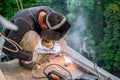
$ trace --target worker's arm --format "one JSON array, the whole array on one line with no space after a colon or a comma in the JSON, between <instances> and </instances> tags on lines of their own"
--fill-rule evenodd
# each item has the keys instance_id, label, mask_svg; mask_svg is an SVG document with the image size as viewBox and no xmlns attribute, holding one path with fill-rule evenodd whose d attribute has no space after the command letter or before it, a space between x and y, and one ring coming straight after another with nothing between
<instances>
[{"instance_id":1,"label":"worker's arm","mask_svg":"<svg viewBox=\"0 0 120 80\"><path fill-rule=\"evenodd\" d=\"M14 24L18 26L18 31L15 31L11 30L8 35L7 38L9 38L13 40L17 43L19 44L21 40L22 39L24 34L31 29L30 26L31 25L28 25L26 21L22 19L16 19L14 22ZM17 58L21 60L29 61L32 60L32 56L33 56L32 52L24 50L22 50L19 48L18 52L13 52L3 48L3 52L8 55L12 57ZM5 40L4 46L10 49L15 50L16 50L15 46L12 45L12 44Z\"/></svg>"}]
</instances>

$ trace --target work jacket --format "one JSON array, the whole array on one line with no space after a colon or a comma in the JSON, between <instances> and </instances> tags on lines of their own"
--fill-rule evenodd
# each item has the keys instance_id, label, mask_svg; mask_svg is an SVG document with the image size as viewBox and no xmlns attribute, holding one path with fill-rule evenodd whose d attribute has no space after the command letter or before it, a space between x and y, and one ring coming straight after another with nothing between
<instances>
[{"instance_id":1,"label":"work jacket","mask_svg":"<svg viewBox=\"0 0 120 80\"><path fill-rule=\"evenodd\" d=\"M32 30L36 31L40 36L40 32L43 30L40 28L40 25L38 25L38 16L40 11L45 11L47 13L53 12L55 11L50 8L45 6L38 6L40 7L35 7L24 9L18 12L12 17L11 22L15 24L17 27L18 25L18 29L17 31L11 30L6 30L5 34L6 34L7 37L13 40L19 44L20 44L20 42L22 39L25 33L26 33L31 30ZM17 58L21 60L25 60L28 61L32 60L33 55L32 52L23 50L18 49L20 50L17 52L13 52L3 48L4 49L2 49L4 53L15 58ZM10 49L15 50L15 46L12 45L12 44L7 41L5 41L4 46ZM32 36L31 37L32 39Z\"/></svg>"}]
</instances>

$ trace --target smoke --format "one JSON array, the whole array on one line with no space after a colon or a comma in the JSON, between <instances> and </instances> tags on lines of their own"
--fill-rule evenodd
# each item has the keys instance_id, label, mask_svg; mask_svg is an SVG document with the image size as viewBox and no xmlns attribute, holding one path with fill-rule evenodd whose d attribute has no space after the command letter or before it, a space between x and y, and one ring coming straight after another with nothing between
<instances>
[{"instance_id":1,"label":"smoke","mask_svg":"<svg viewBox=\"0 0 120 80\"><path fill-rule=\"evenodd\" d=\"M66 38L66 42L67 41L69 46L75 50L81 53L83 51L87 53L88 52L87 47L87 43L88 37L86 36L86 32L87 26L86 28L87 18L87 14L83 11L81 12L76 12L79 14L75 14L76 16L75 20L72 25L72 28L70 32Z\"/></svg>"}]
</instances>

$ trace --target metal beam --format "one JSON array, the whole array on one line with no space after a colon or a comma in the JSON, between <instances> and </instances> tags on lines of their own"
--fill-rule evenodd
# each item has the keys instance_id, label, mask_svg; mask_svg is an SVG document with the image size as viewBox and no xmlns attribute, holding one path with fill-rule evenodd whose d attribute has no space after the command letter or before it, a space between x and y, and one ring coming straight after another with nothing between
<instances>
[{"instance_id":1,"label":"metal beam","mask_svg":"<svg viewBox=\"0 0 120 80\"><path fill-rule=\"evenodd\" d=\"M113 75L101 68L96 65L96 66L95 68L95 64L83 56L79 53L74 50L68 46L65 52L66 52L67 55L70 56L71 59L79 66L86 70L86 71L91 73L95 75L100 77L101 78L106 80L106 79L110 78L112 80L120 80L120 78L117 77ZM97 72L98 72L98 73L97 74Z\"/></svg>"}]
</instances>

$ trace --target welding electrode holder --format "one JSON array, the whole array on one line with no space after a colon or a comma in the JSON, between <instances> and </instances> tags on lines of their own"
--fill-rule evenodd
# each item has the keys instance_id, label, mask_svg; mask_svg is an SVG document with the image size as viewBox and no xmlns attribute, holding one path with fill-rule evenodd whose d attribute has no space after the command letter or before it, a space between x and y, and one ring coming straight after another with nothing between
<instances>
[{"instance_id":1,"label":"welding electrode holder","mask_svg":"<svg viewBox=\"0 0 120 80\"><path fill-rule=\"evenodd\" d=\"M67 77L55 71L52 71L48 73L47 78L50 80L66 80L67 78Z\"/></svg>"},{"instance_id":2,"label":"welding electrode holder","mask_svg":"<svg viewBox=\"0 0 120 80\"><path fill-rule=\"evenodd\" d=\"M58 64L49 64L51 65L47 65L43 70L43 72L48 79L51 80L73 80L72 75L69 71L60 65ZM51 71L48 73L46 73L46 69L51 66L53 65L58 66L62 68L64 70L69 73L70 77L69 79L67 76L66 76L62 74L55 71Z\"/></svg>"}]
</instances>

